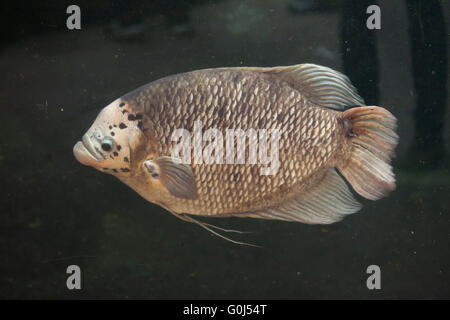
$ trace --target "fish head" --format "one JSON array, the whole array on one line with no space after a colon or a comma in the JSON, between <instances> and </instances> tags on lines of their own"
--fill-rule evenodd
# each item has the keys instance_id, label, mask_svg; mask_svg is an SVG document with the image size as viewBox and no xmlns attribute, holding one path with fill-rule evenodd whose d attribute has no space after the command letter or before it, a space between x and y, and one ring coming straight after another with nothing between
<instances>
[{"instance_id":1,"label":"fish head","mask_svg":"<svg viewBox=\"0 0 450 320\"><path fill-rule=\"evenodd\" d=\"M119 98L101 110L96 119L92 125L83 136L81 140L76 143L73 149L74 156L82 164L93 167L100 171L120 177L131 175L136 166L135 163L140 161L140 157L145 157L146 138L140 128L141 124L138 118L132 112L130 107L127 102Z\"/></svg>"}]
</instances>

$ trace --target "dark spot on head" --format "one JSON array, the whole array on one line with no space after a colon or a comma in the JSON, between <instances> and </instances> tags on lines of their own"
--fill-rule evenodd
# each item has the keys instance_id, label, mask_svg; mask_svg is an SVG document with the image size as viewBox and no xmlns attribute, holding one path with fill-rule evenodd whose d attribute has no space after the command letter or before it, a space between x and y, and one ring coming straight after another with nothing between
<instances>
[{"instance_id":1,"label":"dark spot on head","mask_svg":"<svg viewBox=\"0 0 450 320\"><path fill-rule=\"evenodd\" d=\"M128 120L131 121L137 120L136 119L135 115L131 114L128 115Z\"/></svg>"},{"instance_id":2,"label":"dark spot on head","mask_svg":"<svg viewBox=\"0 0 450 320\"><path fill-rule=\"evenodd\" d=\"M123 102L119 104L119 107L121 107L125 106L125 103Z\"/></svg>"},{"instance_id":3,"label":"dark spot on head","mask_svg":"<svg viewBox=\"0 0 450 320\"><path fill-rule=\"evenodd\" d=\"M128 112L128 110L124 109L123 111L122 109L122 114L124 114Z\"/></svg>"},{"instance_id":4,"label":"dark spot on head","mask_svg":"<svg viewBox=\"0 0 450 320\"><path fill-rule=\"evenodd\" d=\"M138 126L139 129L142 129L143 125L143 122L141 121L139 121L137 126Z\"/></svg>"},{"instance_id":5,"label":"dark spot on head","mask_svg":"<svg viewBox=\"0 0 450 320\"><path fill-rule=\"evenodd\" d=\"M123 123L120 123L119 126L120 129L124 129L128 127Z\"/></svg>"},{"instance_id":6,"label":"dark spot on head","mask_svg":"<svg viewBox=\"0 0 450 320\"><path fill-rule=\"evenodd\" d=\"M111 135L114 136L116 134L112 131L111 130Z\"/></svg>"},{"instance_id":7,"label":"dark spot on head","mask_svg":"<svg viewBox=\"0 0 450 320\"><path fill-rule=\"evenodd\" d=\"M117 128L117 125L114 125L115 128Z\"/></svg>"},{"instance_id":8,"label":"dark spot on head","mask_svg":"<svg viewBox=\"0 0 450 320\"><path fill-rule=\"evenodd\" d=\"M152 173L152 177L155 178L156 178L160 175L157 173Z\"/></svg>"},{"instance_id":9,"label":"dark spot on head","mask_svg":"<svg viewBox=\"0 0 450 320\"><path fill-rule=\"evenodd\" d=\"M112 129L112 126L110 124L109 129Z\"/></svg>"},{"instance_id":10,"label":"dark spot on head","mask_svg":"<svg viewBox=\"0 0 450 320\"><path fill-rule=\"evenodd\" d=\"M117 173L118 172L117 169L113 168L112 170Z\"/></svg>"},{"instance_id":11,"label":"dark spot on head","mask_svg":"<svg viewBox=\"0 0 450 320\"><path fill-rule=\"evenodd\" d=\"M115 151L113 152L114 156L118 156L118 153Z\"/></svg>"},{"instance_id":12,"label":"dark spot on head","mask_svg":"<svg viewBox=\"0 0 450 320\"><path fill-rule=\"evenodd\" d=\"M121 151L119 150L121 150L121 146L119 145L117 145L117 150Z\"/></svg>"},{"instance_id":13,"label":"dark spot on head","mask_svg":"<svg viewBox=\"0 0 450 320\"><path fill-rule=\"evenodd\" d=\"M123 160L126 162L129 162L129 159L126 157L125 156Z\"/></svg>"}]
</instances>

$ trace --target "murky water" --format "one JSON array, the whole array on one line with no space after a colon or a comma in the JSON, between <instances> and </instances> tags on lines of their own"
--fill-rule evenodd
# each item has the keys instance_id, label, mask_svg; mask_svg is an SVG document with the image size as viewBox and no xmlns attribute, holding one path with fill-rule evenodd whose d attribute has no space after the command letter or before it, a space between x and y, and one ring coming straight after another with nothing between
<instances>
[{"instance_id":1,"label":"murky water","mask_svg":"<svg viewBox=\"0 0 450 320\"><path fill-rule=\"evenodd\" d=\"M21 12L22 18L4 39L0 56L0 99L2 106L0 133L0 170L2 181L0 200L0 298L244 298L261 299L346 298L450 298L450 203L448 81L448 47L449 3L434 1L377 1L381 11L381 29L368 30L365 1L348 1L331 7L322 1L290 1L225 1L156 2L151 6L135 1L126 5L81 1L81 30L66 30L67 3L50 1L27 12L19 4L9 5L2 23L9 23L13 12ZM254 232L238 238L244 241L261 244L263 248L238 246L213 236L197 226L179 220L158 206L148 203L115 178L79 164L73 157L72 147L91 124L101 108L128 91L166 75L204 68L230 66L271 66L296 64L306 62L324 65L346 73L368 103L385 107L398 117L400 141L394 165L398 182L397 189L387 198L374 202L358 198L365 206L361 211L334 225L313 226L296 223L243 219L203 219L224 227ZM82 271L82 290L67 290L68 265L79 265ZM378 265L381 271L381 290L369 290L366 285L369 265Z\"/></svg>"}]
</instances>

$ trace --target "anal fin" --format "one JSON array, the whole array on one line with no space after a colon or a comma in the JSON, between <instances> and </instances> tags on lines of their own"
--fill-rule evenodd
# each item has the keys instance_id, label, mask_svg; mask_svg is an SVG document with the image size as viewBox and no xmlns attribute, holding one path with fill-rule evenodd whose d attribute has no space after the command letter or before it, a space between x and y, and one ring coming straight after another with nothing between
<instances>
[{"instance_id":1,"label":"anal fin","mask_svg":"<svg viewBox=\"0 0 450 320\"><path fill-rule=\"evenodd\" d=\"M270 207L259 211L235 214L236 216L293 221L311 224L330 224L339 221L345 216L356 212L361 209L361 204L357 202L343 179L338 174L334 168L330 168L325 174L322 180L314 187L306 193L303 193L280 205L275 207Z\"/></svg>"}]
</instances>

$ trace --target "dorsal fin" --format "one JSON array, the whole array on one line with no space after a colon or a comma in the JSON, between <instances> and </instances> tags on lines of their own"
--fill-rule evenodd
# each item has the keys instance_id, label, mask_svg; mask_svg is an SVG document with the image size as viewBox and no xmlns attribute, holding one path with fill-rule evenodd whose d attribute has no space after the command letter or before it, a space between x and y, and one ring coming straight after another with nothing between
<instances>
[{"instance_id":1,"label":"dorsal fin","mask_svg":"<svg viewBox=\"0 0 450 320\"><path fill-rule=\"evenodd\" d=\"M337 110L343 110L349 107L366 105L364 101L358 94L357 90L352 84L347 76L330 68L313 64L299 64L291 66L284 66L269 68L261 68L253 67L235 68L243 70L266 73L285 81L293 88L301 92L307 99L315 104L320 106Z\"/></svg>"}]
</instances>

